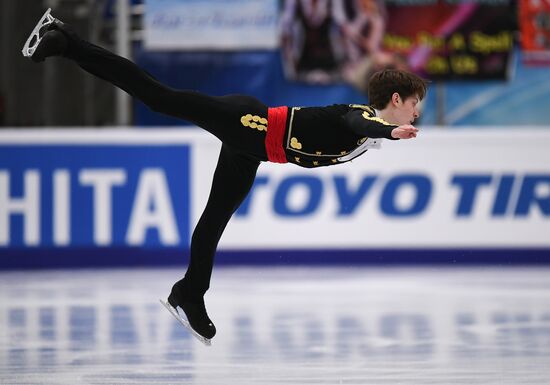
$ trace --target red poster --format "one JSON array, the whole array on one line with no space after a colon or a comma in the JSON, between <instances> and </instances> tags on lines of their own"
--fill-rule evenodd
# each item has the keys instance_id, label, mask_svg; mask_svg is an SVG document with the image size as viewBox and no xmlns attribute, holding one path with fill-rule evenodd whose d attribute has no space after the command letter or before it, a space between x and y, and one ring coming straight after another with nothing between
<instances>
[{"instance_id":1,"label":"red poster","mask_svg":"<svg viewBox=\"0 0 550 385\"><path fill-rule=\"evenodd\" d=\"M521 45L523 52L523 60L526 64L535 65L550 65L550 0L520 0L519 19L521 38Z\"/></svg>"}]
</instances>

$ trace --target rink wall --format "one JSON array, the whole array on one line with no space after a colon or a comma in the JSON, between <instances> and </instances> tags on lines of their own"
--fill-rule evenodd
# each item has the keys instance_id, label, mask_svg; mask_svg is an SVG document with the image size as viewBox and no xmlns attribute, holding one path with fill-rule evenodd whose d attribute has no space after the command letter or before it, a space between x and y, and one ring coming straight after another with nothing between
<instances>
[{"instance_id":1,"label":"rink wall","mask_svg":"<svg viewBox=\"0 0 550 385\"><path fill-rule=\"evenodd\" d=\"M291 165L261 164L253 189L230 223L221 241L217 263L240 264L373 264L472 263L517 264L550 263L550 132L522 127L512 129L424 129L416 140L385 141L381 150L373 150L348 164L310 170ZM198 130L182 128L170 130L7 130L0 133L0 268L157 265L186 263L192 229L205 205L220 146L216 139Z\"/></svg>"}]
</instances>

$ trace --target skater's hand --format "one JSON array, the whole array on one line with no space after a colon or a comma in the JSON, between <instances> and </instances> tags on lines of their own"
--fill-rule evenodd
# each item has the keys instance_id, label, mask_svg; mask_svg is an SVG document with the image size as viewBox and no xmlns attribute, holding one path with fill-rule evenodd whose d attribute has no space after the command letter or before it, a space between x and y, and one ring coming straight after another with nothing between
<instances>
[{"instance_id":1,"label":"skater's hand","mask_svg":"<svg viewBox=\"0 0 550 385\"><path fill-rule=\"evenodd\" d=\"M392 130L391 135L393 138L404 139L408 139L415 138L417 135L418 129L411 125L402 125L395 128Z\"/></svg>"}]
</instances>

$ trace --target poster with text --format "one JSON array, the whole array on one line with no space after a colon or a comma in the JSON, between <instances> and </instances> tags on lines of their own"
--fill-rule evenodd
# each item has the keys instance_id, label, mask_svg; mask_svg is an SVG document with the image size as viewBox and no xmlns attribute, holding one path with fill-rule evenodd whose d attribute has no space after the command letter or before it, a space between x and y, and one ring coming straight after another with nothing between
<instances>
[{"instance_id":1,"label":"poster with text","mask_svg":"<svg viewBox=\"0 0 550 385\"><path fill-rule=\"evenodd\" d=\"M509 0L471 0L407 1L387 0L385 4L389 15L382 47L384 49L406 57L409 68L419 74L433 80L463 79L504 79L508 77L515 35L517 15L516 2Z\"/></svg>"}]
</instances>

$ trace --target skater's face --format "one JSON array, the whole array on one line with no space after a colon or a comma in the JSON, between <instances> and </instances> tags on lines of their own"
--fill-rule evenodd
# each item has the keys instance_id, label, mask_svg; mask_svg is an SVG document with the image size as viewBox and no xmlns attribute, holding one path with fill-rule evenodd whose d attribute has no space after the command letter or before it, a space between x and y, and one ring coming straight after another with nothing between
<instances>
[{"instance_id":1,"label":"skater's face","mask_svg":"<svg viewBox=\"0 0 550 385\"><path fill-rule=\"evenodd\" d=\"M413 124L416 119L420 116L419 106L418 105L420 101L418 95L410 96L403 100L397 92L392 95L392 102L395 108L393 112L394 120L393 124L402 125Z\"/></svg>"}]
</instances>

